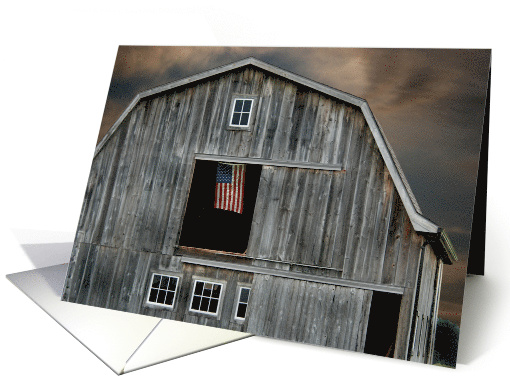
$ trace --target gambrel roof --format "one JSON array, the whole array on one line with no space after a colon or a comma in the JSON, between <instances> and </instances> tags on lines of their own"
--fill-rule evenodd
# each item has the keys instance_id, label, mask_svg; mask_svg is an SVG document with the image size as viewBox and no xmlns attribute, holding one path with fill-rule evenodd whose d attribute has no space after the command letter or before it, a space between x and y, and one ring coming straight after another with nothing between
<instances>
[{"instance_id":1,"label":"gambrel roof","mask_svg":"<svg viewBox=\"0 0 510 382\"><path fill-rule=\"evenodd\" d=\"M125 110L96 147L95 156L99 152L125 119L131 110L144 98L203 80L209 77L218 75L247 66L252 66L286 79L360 108L374 138L385 164L389 171L399 195L415 230L425 235L432 244L436 244L436 251L440 250L438 254L447 264L457 259L455 252L448 236L442 228L423 216L416 199L409 185L394 153L378 122L372 112L366 100L290 72L251 57L184 78L137 94Z\"/></svg>"}]
</instances>

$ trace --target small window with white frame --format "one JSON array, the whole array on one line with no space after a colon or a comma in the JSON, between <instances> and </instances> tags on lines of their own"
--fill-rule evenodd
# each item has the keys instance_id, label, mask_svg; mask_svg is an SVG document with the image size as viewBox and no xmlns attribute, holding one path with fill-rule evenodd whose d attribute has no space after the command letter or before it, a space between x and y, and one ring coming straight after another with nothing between
<instances>
[{"instance_id":1,"label":"small window with white frame","mask_svg":"<svg viewBox=\"0 0 510 382\"><path fill-rule=\"evenodd\" d=\"M244 321L246 317L246 314L251 288L247 287L241 286L238 291L237 305L236 308L235 319L238 320Z\"/></svg>"},{"instance_id":2,"label":"small window with white frame","mask_svg":"<svg viewBox=\"0 0 510 382\"><path fill-rule=\"evenodd\" d=\"M249 130L253 122L254 117L254 113L256 101L256 97L252 96L240 95L234 95L230 110L229 117L229 121L228 128L231 130Z\"/></svg>"},{"instance_id":3,"label":"small window with white frame","mask_svg":"<svg viewBox=\"0 0 510 382\"><path fill-rule=\"evenodd\" d=\"M219 311L222 293L223 284L219 283L201 280L195 280L193 288L191 303L189 310L194 312L198 312L211 315L217 316Z\"/></svg>"},{"instance_id":4,"label":"small window with white frame","mask_svg":"<svg viewBox=\"0 0 510 382\"><path fill-rule=\"evenodd\" d=\"M175 276L164 275L155 273L153 273L147 299L147 303L166 307L167 308L173 308L175 304L176 297L179 278Z\"/></svg>"}]
</instances>

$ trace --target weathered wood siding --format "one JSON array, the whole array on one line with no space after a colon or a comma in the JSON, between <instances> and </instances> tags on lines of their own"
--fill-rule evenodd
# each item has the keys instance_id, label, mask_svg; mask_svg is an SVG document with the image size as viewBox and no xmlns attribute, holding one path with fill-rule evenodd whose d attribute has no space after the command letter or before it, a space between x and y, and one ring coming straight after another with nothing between
<instances>
[{"instance_id":1,"label":"weathered wood siding","mask_svg":"<svg viewBox=\"0 0 510 382\"><path fill-rule=\"evenodd\" d=\"M283 278L266 275L255 275L253 293L248 307L247 322L247 332L259 335L356 351L363 351L369 314L372 291Z\"/></svg>"},{"instance_id":2,"label":"weathered wood siding","mask_svg":"<svg viewBox=\"0 0 510 382\"><path fill-rule=\"evenodd\" d=\"M405 277L409 253L400 250L401 235L392 235L398 230L404 230L409 234L411 226L393 189L391 180L380 159L376 161L377 151L370 140L371 149L366 162L351 171L329 171L267 166L263 167L247 255L256 258L330 268L342 271L342 277L354 280L395 285L402 285L403 279L395 271L398 263ZM389 254L385 267L385 253Z\"/></svg>"},{"instance_id":3,"label":"weathered wood siding","mask_svg":"<svg viewBox=\"0 0 510 382\"><path fill-rule=\"evenodd\" d=\"M437 260L429 244L424 249L418 280L417 296L413 318L412 337L412 342L410 345L409 359L416 362L428 363L432 362L432 354L434 343L438 304L438 295L439 291L438 284L441 273L442 262Z\"/></svg>"},{"instance_id":4,"label":"weathered wood siding","mask_svg":"<svg viewBox=\"0 0 510 382\"><path fill-rule=\"evenodd\" d=\"M397 285L402 281L394 271L396 267L407 268L407 253L397 250L401 240L397 235L391 238L391 230L401 231L403 225L410 226L407 216L392 226L391 217L400 201L360 110L250 68L197 85L141 102L94 160L86 197L78 228L77 241L112 247L167 254L172 254L177 243L192 175L195 153L293 161L303 161L338 165L340 172L265 167L262 177L248 256L277 259L343 270L343 277ZM233 92L259 95L253 131L233 131L225 129ZM390 249L389 258L383 254L387 245Z\"/></svg>"},{"instance_id":5,"label":"weathered wood siding","mask_svg":"<svg viewBox=\"0 0 510 382\"><path fill-rule=\"evenodd\" d=\"M63 296L64 300L227 328L244 330L229 320L220 320L189 314L186 305L189 289L180 291L182 300L173 312L144 305L150 275L153 270L181 272L184 286L193 273L227 281L229 297L236 283L254 277L255 288L262 287L259 278L270 277L264 285L266 295L279 294L286 299L265 301L261 291L254 294L253 304L260 304L261 309L248 308L251 315L245 323L259 334L362 351L371 295L370 291L251 274L180 264L180 256L173 256L177 246L193 172L195 153L292 162L304 162L337 166L337 170L317 170L267 165L263 167L250 238L246 255L256 265L280 263L288 269L371 283L404 287L395 355L402 358L406 356L413 333L432 333L426 313L433 295L429 279L438 267L430 250L425 257L422 274L423 281L417 280L422 237L416 234L361 111L354 107L262 71L248 67L140 101L94 159L87 188ZM258 97L252 131L226 130L233 94L250 94ZM298 302L302 311L329 317L320 326L295 310L282 310L284 301ZM420 338L412 352L419 358L426 351ZM329 336L329 331L341 331L343 337ZM413 314L414 304L419 300L418 314ZM273 326L260 326L262 321L272 322ZM308 335L312 332L318 334L317 340Z\"/></svg>"},{"instance_id":6,"label":"weathered wood siding","mask_svg":"<svg viewBox=\"0 0 510 382\"><path fill-rule=\"evenodd\" d=\"M128 116L129 122L117 131L120 147L111 139L95 159L94 164L113 183L108 200L99 192L93 201L85 206L79 223L80 241L98 244L172 254L177 240L191 178L195 153L294 161L305 161L337 165L350 171L357 171L361 149L362 137L367 135L367 127L359 110L258 71L248 69L188 88L141 102ZM259 95L253 131L233 131L225 129L233 92ZM90 178L89 189L96 189L98 185L96 178ZM98 215L98 207L106 210ZM91 227L100 232L93 235Z\"/></svg>"},{"instance_id":7,"label":"weathered wood siding","mask_svg":"<svg viewBox=\"0 0 510 382\"><path fill-rule=\"evenodd\" d=\"M119 251L115 249L87 244L77 246L82 269L77 271L88 281L80 284L79 288L69 290L69 299L74 302L193 323L246 332L253 334L350 350L363 351L372 293L371 291L263 275L254 275L250 273L180 263L180 257L161 256L123 249ZM203 280L212 280L223 283L221 311L218 318L189 311L194 276ZM146 303L152 273L166 274L179 277L175 306L172 310ZM251 286L247 317L244 323L234 320L234 314L237 302L236 295L239 284Z\"/></svg>"}]
</instances>

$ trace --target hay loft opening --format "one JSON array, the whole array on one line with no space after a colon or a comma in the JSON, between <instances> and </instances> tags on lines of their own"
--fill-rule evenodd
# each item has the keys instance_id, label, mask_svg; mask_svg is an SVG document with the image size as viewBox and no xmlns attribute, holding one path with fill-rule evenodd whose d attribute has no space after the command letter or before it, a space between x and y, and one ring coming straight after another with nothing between
<instances>
[{"instance_id":1,"label":"hay loft opening","mask_svg":"<svg viewBox=\"0 0 510 382\"><path fill-rule=\"evenodd\" d=\"M237 253L244 253L247 249L261 172L263 166L251 164L236 165L214 161L196 160L193 176L179 242L180 246L190 247ZM242 188L234 191L234 187ZM239 183L234 186L235 181Z\"/></svg>"}]
</instances>

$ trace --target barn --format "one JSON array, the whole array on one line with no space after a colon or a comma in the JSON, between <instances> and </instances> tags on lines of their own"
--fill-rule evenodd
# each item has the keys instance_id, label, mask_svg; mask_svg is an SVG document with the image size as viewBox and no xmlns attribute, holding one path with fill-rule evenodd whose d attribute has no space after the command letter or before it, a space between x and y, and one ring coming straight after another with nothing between
<instances>
[{"instance_id":1,"label":"barn","mask_svg":"<svg viewBox=\"0 0 510 382\"><path fill-rule=\"evenodd\" d=\"M442 268L458 259L445 230L424 217L389 144L365 100L250 57L138 94L96 148L61 300L251 333L258 335L428 363L432 362Z\"/></svg>"}]
</instances>

